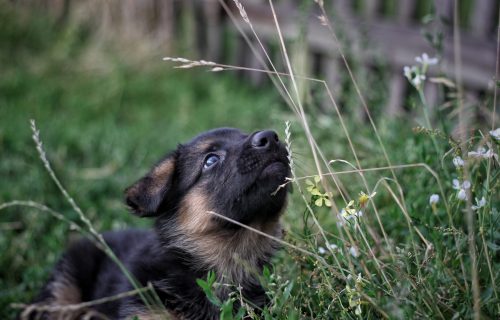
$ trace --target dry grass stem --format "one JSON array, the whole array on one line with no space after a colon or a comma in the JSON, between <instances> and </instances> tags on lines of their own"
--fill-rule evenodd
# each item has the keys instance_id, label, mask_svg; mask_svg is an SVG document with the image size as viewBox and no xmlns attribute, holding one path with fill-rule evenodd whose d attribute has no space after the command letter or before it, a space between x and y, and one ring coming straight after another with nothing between
<instances>
[{"instance_id":1,"label":"dry grass stem","mask_svg":"<svg viewBox=\"0 0 500 320\"><path fill-rule=\"evenodd\" d=\"M118 300L124 298L137 295L141 293L154 290L150 283L148 286L121 293L116 295L90 301L82 302L82 303L66 305L40 304L27 304L15 303L11 304L11 308L26 310L22 313L21 317L34 311L43 312L48 312L50 313L59 312L63 313L81 310L102 304Z\"/></svg>"}]
</instances>

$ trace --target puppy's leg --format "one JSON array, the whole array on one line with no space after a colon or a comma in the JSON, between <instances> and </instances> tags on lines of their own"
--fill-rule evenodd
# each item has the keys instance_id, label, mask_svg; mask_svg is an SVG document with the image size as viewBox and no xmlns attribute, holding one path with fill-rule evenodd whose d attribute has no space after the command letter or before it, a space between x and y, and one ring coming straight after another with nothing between
<instances>
[{"instance_id":1,"label":"puppy's leg","mask_svg":"<svg viewBox=\"0 0 500 320\"><path fill-rule=\"evenodd\" d=\"M83 239L72 245L63 255L56 265L49 279L31 305L27 308L19 315L19 319L75 319L81 316L86 310L72 310L67 307L88 300L92 293L92 286L104 254L93 244L89 240Z\"/></svg>"}]
</instances>

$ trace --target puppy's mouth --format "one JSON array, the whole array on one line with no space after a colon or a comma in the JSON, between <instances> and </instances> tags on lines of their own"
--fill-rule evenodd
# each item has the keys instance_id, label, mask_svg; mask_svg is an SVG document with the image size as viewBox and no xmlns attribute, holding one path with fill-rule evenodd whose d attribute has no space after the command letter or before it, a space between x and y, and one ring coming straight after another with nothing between
<instances>
[{"instance_id":1,"label":"puppy's mouth","mask_svg":"<svg viewBox=\"0 0 500 320\"><path fill-rule=\"evenodd\" d=\"M264 167L259 176L259 179L265 179L274 178L278 180L284 180L280 182L284 182L285 177L287 176L288 170L288 165L284 163L281 161L274 161L264 166Z\"/></svg>"},{"instance_id":2,"label":"puppy's mouth","mask_svg":"<svg viewBox=\"0 0 500 320\"><path fill-rule=\"evenodd\" d=\"M288 160L288 155L286 149L281 143L277 142L269 148L264 150L256 149L252 147L248 148L248 147L243 150L236 162L238 172L246 183L249 189L256 188L262 192L266 192L271 189L273 191L279 186L286 182L286 177L290 176L290 170Z\"/></svg>"}]
</instances>

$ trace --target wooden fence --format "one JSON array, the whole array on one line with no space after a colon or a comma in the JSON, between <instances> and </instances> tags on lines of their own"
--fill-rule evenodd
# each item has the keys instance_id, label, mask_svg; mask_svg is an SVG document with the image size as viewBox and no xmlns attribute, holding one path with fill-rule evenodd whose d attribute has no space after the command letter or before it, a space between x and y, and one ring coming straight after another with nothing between
<instances>
[{"instance_id":1,"label":"wooden fence","mask_svg":"<svg viewBox=\"0 0 500 320\"><path fill-rule=\"evenodd\" d=\"M263 68L236 29L242 29L255 44L249 25L242 20L239 11L231 0L223 1L231 14L236 18L236 22L231 19L218 0L116 0L104 1L87 0L86 5L100 21L100 25L123 32L139 34L143 37L152 37L168 51L170 43L176 39L189 38L197 52L197 58L250 67ZM385 13L383 9L388 0L369 0L365 1L335 0L327 3L334 26L358 61L369 67L382 57L390 67L391 73L389 82L390 94L385 113L391 115L402 113L405 96L408 90L408 84L402 73L403 66L415 64L415 56L425 52L433 55L435 50L422 34L421 18L418 14L419 0L393 0L392 14ZM461 10L461 16L469 26L461 29L461 51L463 83L470 97L481 95L492 90L494 85L495 66L497 58L496 39L498 16L500 2L496 0L469 0L465 11ZM318 8L313 2L304 9L303 0L276 1L276 11L285 39L296 40L301 34L301 30L307 30L304 43L311 66L315 66L313 76L324 78L334 89L339 85L339 70L343 67L338 52L337 43L332 40L331 33L318 19ZM454 0L435 0L436 18L434 23L427 26L431 29L438 27L443 33L442 70L449 75L455 75L455 58L453 30ZM247 14L264 45L269 46L276 42L276 29L267 0L241 0ZM63 19L80 2L68 0L39 0L43 5ZM432 105L440 100L436 84L426 83L426 94ZM266 80L262 74L249 73L250 80L256 84L262 84ZM278 49L272 59L282 60ZM228 37L233 39L231 49L227 49ZM482 117L489 118L486 109ZM434 76L436 71L431 69L429 74ZM297 9L302 3L302 10Z\"/></svg>"},{"instance_id":2,"label":"wooden fence","mask_svg":"<svg viewBox=\"0 0 500 320\"><path fill-rule=\"evenodd\" d=\"M355 10L352 0L335 0L332 8L334 26L342 26L336 30L347 33L347 38L352 48L351 52L368 67L374 63L376 59L382 56L389 64L391 69L390 86L390 96L386 109L386 114L393 115L403 112L403 103L408 87L407 81L402 75L403 66L415 64L415 56L425 52L432 55L435 50L422 33L422 24L416 20L415 10L417 1L409 0L396 1L396 14L392 17L384 17L377 8L382 1L367 1L362 10ZM499 2L494 0L479 0L471 2L469 17L470 28L461 30L461 51L463 83L470 98L474 98L493 88L493 79L497 57L495 35L498 18ZM317 19L321 12L313 11L307 17L307 45L313 59L319 60L320 69L325 73L317 75L324 78L333 86L339 82L338 71L342 66L337 45L332 39L331 32ZM454 1L436 0L436 17L449 23L438 25L443 31L443 72L453 77L455 71L454 40L452 28ZM260 37L264 39L276 39L276 28L267 1L249 1L245 7L246 11ZM287 3L276 9L283 34L292 39L298 36L299 12ZM437 84L427 83L425 89L431 105L438 102ZM249 25L240 19L239 27L247 33L250 33ZM430 69L430 76L435 76L437 70ZM368 42L363 45L357 42L365 38Z\"/></svg>"}]
</instances>

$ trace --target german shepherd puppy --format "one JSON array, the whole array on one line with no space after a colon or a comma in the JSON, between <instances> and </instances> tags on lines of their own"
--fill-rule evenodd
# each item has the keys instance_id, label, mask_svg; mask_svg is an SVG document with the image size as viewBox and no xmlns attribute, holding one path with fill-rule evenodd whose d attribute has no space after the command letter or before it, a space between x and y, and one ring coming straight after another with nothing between
<instances>
[{"instance_id":1,"label":"german shepherd puppy","mask_svg":"<svg viewBox=\"0 0 500 320\"><path fill-rule=\"evenodd\" d=\"M167 311L147 308L141 298L135 295L92 306L92 310L65 311L64 306L109 297L132 290L133 287L116 265L89 240L81 240L70 246L56 266L49 281L44 287L31 308L26 309L20 317L29 319L90 318L132 319L135 315L140 319L161 319L167 314L173 319L217 319L221 311L207 299L195 280L199 278L205 279L210 270L215 271L218 281L229 285L220 286L215 293L223 300L238 286L242 288L242 294L251 305L262 308L266 302L265 292L256 277L278 248L275 241L209 213L212 211L276 237L281 237L280 216L284 209L286 200L286 188L279 188L289 174L287 151L274 131L268 130L245 134L234 128L220 128L203 133L166 156L143 177L125 191L126 203L135 214L142 217L154 217L156 221L154 231L132 230L104 233L103 238L142 287L150 283ZM46 305L53 307L50 311L40 311L35 307Z\"/></svg>"}]
</instances>

